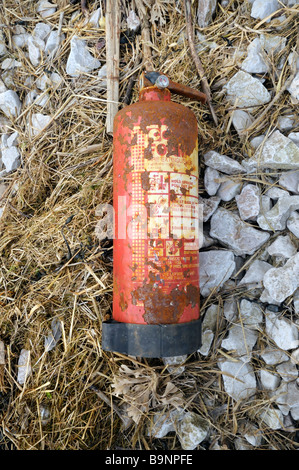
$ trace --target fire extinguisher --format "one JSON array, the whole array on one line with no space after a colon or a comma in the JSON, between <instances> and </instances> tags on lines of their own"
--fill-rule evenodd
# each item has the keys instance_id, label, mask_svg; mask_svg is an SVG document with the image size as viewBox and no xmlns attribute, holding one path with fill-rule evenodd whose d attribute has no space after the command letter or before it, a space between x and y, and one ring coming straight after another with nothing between
<instances>
[{"instance_id":1,"label":"fire extinguisher","mask_svg":"<svg viewBox=\"0 0 299 470\"><path fill-rule=\"evenodd\" d=\"M115 117L113 135L113 205L114 209L113 276L113 319L102 323L102 346L104 350L142 357L167 357L193 353L201 347L201 322L199 304L200 297L199 284L198 213L198 133L196 117L188 107L171 101L171 92L205 102L206 95L188 87L176 84L158 72L151 72L141 75L139 101L120 110Z\"/></svg>"}]
</instances>

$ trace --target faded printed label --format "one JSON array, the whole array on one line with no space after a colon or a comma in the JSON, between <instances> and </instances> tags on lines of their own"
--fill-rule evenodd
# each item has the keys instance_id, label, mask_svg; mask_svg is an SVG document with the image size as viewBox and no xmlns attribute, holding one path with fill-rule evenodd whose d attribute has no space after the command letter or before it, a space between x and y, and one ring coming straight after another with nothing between
<instances>
[{"instance_id":1,"label":"faded printed label","mask_svg":"<svg viewBox=\"0 0 299 470\"><path fill-rule=\"evenodd\" d=\"M190 156L181 155L179 146L168 145L168 129L165 125L147 127L147 133L143 133L139 126L135 126L133 133L131 156L130 164L133 169L132 174L131 198L133 207L142 206L146 207L147 221L147 237L138 237L137 231L138 223L133 227L132 236L132 265L136 267L133 278L134 282L141 284L146 279L154 279L156 286L166 291L181 281L198 281L198 249L196 249L196 240L198 236L198 156L196 147Z\"/></svg>"}]
</instances>

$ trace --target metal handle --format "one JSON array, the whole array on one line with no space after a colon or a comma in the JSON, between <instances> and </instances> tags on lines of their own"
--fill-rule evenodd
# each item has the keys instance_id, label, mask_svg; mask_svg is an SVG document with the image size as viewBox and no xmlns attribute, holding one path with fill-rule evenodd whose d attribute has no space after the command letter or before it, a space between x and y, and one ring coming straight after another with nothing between
<instances>
[{"instance_id":1,"label":"metal handle","mask_svg":"<svg viewBox=\"0 0 299 470\"><path fill-rule=\"evenodd\" d=\"M144 74L140 83L144 87L156 85L160 88L167 88L173 93L199 101L202 103L205 103L208 97L203 93L192 88L172 81L165 75L158 72L148 72ZM165 87L165 84L168 80L168 83Z\"/></svg>"}]
</instances>

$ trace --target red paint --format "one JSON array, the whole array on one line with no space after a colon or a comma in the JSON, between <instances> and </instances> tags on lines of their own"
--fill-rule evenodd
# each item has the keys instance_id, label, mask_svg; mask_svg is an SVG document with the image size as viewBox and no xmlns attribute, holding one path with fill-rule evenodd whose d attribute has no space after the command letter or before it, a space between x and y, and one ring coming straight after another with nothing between
<instances>
[{"instance_id":1,"label":"red paint","mask_svg":"<svg viewBox=\"0 0 299 470\"><path fill-rule=\"evenodd\" d=\"M170 93L168 89L161 90L155 87L148 87L140 91L140 101L121 110L116 116L114 126L114 176L113 195L115 214L114 271L113 319L120 322L133 323L156 323L163 324L188 322L199 318L199 257L198 248L186 250L194 236L194 231L188 229L188 223L196 225L195 206L198 201L198 176L197 125L195 115L186 107L170 101ZM182 222L187 228L183 236L178 232ZM124 238L122 238L121 228L125 228ZM129 236L132 228L134 237Z\"/></svg>"}]
</instances>

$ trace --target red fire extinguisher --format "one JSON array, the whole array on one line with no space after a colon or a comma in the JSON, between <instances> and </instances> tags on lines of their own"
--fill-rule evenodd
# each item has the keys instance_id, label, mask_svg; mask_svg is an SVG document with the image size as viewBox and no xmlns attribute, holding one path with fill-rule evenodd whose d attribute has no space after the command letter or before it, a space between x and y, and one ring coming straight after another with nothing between
<instances>
[{"instance_id":1,"label":"red fire extinguisher","mask_svg":"<svg viewBox=\"0 0 299 470\"><path fill-rule=\"evenodd\" d=\"M142 75L138 102L123 108L117 114L114 121L113 142L113 202L115 217L114 223L113 320L102 323L102 349L142 357L168 357L192 353L201 347L201 322L199 308L199 287L198 216L198 133L196 118L193 112L187 107L171 101L171 91L204 102L206 98L204 94L173 82L159 72L151 72Z\"/></svg>"}]
</instances>

